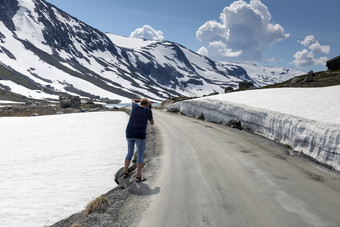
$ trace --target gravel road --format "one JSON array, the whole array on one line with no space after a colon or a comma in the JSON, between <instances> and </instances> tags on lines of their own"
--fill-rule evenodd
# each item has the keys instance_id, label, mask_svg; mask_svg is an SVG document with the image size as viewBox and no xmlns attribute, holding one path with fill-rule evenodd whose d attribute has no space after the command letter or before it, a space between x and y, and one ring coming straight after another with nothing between
<instances>
[{"instance_id":1,"label":"gravel road","mask_svg":"<svg viewBox=\"0 0 340 227\"><path fill-rule=\"evenodd\" d=\"M160 167L153 178L146 182L149 188L158 188L157 192L146 195L143 204L144 211L139 217L135 226L228 226L340 226L340 179L338 174L317 165L307 160L283 146L258 136L221 125L209 123L175 114L171 114L160 111L154 111L155 124L157 135L157 150L161 151L160 160Z\"/></svg>"}]
</instances>

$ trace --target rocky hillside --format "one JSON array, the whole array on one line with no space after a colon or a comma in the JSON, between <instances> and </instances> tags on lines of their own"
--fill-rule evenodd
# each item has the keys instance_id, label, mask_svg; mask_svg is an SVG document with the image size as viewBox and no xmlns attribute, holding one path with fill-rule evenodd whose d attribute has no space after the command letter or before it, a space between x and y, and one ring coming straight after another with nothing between
<instances>
[{"instance_id":1,"label":"rocky hillside","mask_svg":"<svg viewBox=\"0 0 340 227\"><path fill-rule=\"evenodd\" d=\"M316 72L310 71L309 73L294 77L288 80L283 82L270 85L263 87L264 88L269 88L290 87L324 87L331 86L340 85L340 71L338 70L336 71L324 71Z\"/></svg>"}]
</instances>

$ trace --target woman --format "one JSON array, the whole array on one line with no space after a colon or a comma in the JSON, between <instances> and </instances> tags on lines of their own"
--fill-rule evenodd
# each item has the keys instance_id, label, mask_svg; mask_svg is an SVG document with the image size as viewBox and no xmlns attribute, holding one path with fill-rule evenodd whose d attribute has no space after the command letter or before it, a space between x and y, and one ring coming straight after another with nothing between
<instances>
[{"instance_id":1,"label":"woman","mask_svg":"<svg viewBox=\"0 0 340 227\"><path fill-rule=\"evenodd\" d=\"M146 138L146 130L148 121L153 125L154 123L150 102L147 98L142 98L141 100L135 99L132 100L132 110L126 130L126 136L128 144L128 151L127 155L125 159L124 168L124 172L123 176L125 179L128 175L128 168L134 153L134 148L136 143L137 151L137 171L136 182L141 182L147 180L141 176L141 172L144 162L144 157ZM140 102L140 105L136 104Z\"/></svg>"}]
</instances>

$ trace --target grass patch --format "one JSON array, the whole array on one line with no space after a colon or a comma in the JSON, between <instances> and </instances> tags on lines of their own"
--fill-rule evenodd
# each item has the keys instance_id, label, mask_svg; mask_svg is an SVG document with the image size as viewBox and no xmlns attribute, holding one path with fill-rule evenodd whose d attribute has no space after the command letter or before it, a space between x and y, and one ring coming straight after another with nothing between
<instances>
[{"instance_id":1,"label":"grass patch","mask_svg":"<svg viewBox=\"0 0 340 227\"><path fill-rule=\"evenodd\" d=\"M105 212L110 205L110 204L109 200L105 197L98 197L87 205L87 207L85 211L84 217L85 217L92 213L101 213Z\"/></svg>"}]
</instances>

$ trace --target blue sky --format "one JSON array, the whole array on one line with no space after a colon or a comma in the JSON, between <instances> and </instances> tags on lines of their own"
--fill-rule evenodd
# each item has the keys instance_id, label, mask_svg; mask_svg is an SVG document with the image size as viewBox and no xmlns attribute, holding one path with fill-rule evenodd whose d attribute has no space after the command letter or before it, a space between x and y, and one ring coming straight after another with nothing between
<instances>
[{"instance_id":1,"label":"blue sky","mask_svg":"<svg viewBox=\"0 0 340 227\"><path fill-rule=\"evenodd\" d=\"M223 61L252 62L260 65L279 66L290 68L295 68L305 71L313 70L315 71L326 70L325 61L336 56L340 55L340 16L338 12L340 5L339 0L246 0L242 1L216 0L174 0L170 1L156 0L46 0L59 8L88 24L102 31L124 36L129 36L168 40L179 43L192 50L206 55L214 60Z\"/></svg>"}]
</instances>

